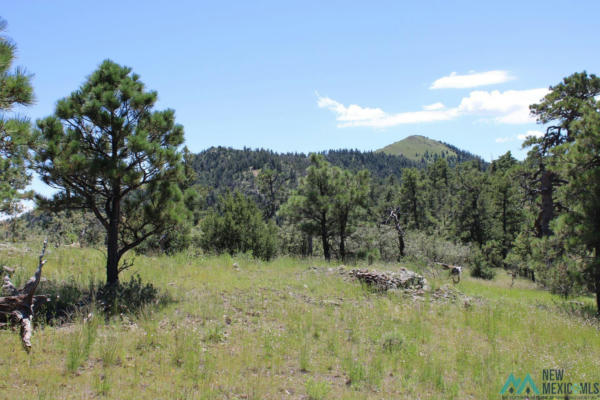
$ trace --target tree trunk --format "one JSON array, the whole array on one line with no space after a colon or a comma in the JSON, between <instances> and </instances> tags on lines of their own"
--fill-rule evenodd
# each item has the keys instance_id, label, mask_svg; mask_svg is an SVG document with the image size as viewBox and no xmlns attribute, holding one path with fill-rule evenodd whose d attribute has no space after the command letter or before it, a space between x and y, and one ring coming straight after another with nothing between
<instances>
[{"instance_id":1,"label":"tree trunk","mask_svg":"<svg viewBox=\"0 0 600 400\"><path fill-rule=\"evenodd\" d=\"M415 225L417 229L417 230L421 228L420 227L418 213L417 201L416 194L415 195L412 200L413 216L415 221Z\"/></svg>"},{"instance_id":2,"label":"tree trunk","mask_svg":"<svg viewBox=\"0 0 600 400\"><path fill-rule=\"evenodd\" d=\"M403 231L402 233L399 229L397 232L398 236L398 246L399 254L398 261L401 261L401 258L404 257L405 244L404 242Z\"/></svg>"},{"instance_id":3,"label":"tree trunk","mask_svg":"<svg viewBox=\"0 0 600 400\"><path fill-rule=\"evenodd\" d=\"M345 262L346 255L345 250L345 229L343 228L341 229L340 230L340 246L339 250L340 252L340 257L343 263L344 262Z\"/></svg>"},{"instance_id":4,"label":"tree trunk","mask_svg":"<svg viewBox=\"0 0 600 400\"><path fill-rule=\"evenodd\" d=\"M118 272L119 274L118 266L120 258L119 251L119 243L118 239L119 229L118 212L114 212L116 207L118 211L118 202L115 207L113 204L113 215L111 216L107 233L107 263L106 267L107 277L107 285L111 286L118 284Z\"/></svg>"},{"instance_id":5,"label":"tree trunk","mask_svg":"<svg viewBox=\"0 0 600 400\"><path fill-rule=\"evenodd\" d=\"M597 312L600 316L600 277L596 279L596 285L595 283L596 289L596 296Z\"/></svg>"},{"instance_id":6,"label":"tree trunk","mask_svg":"<svg viewBox=\"0 0 600 400\"><path fill-rule=\"evenodd\" d=\"M554 173L547 171L543 171L541 178L541 209L536 224L538 237L544 237L552 235L552 232L549 226L550 222L553 218L554 207L553 200L553 189Z\"/></svg>"},{"instance_id":7,"label":"tree trunk","mask_svg":"<svg viewBox=\"0 0 600 400\"><path fill-rule=\"evenodd\" d=\"M322 240L324 255L325 259L329 262L331 257L330 252L329 244L328 242L327 235L326 233L322 233Z\"/></svg>"},{"instance_id":8,"label":"tree trunk","mask_svg":"<svg viewBox=\"0 0 600 400\"><path fill-rule=\"evenodd\" d=\"M324 255L325 259L329 262L331 257L330 254L330 250L329 246L328 237L327 220L325 212L322 212L320 221L321 223L321 235Z\"/></svg>"},{"instance_id":9,"label":"tree trunk","mask_svg":"<svg viewBox=\"0 0 600 400\"><path fill-rule=\"evenodd\" d=\"M507 206L508 198L507 200L508 193L504 192L503 194L502 207L502 224L503 228L502 249L502 255L503 259L506 259L508 252L508 248L510 244L508 240L507 231Z\"/></svg>"}]
</instances>

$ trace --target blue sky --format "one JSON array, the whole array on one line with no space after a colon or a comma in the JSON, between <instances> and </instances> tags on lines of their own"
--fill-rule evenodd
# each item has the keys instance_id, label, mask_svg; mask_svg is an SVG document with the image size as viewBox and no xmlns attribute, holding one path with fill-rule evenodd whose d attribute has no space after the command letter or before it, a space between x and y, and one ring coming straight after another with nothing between
<instances>
[{"instance_id":1,"label":"blue sky","mask_svg":"<svg viewBox=\"0 0 600 400\"><path fill-rule=\"evenodd\" d=\"M175 108L178 122L185 126L186 144L194 152L218 145L304 152L343 148L373 150L416 133L450 143L489 159L510 150L522 159L521 136L544 129L527 118L527 103L543 96L547 87L576 71L600 72L600 56L598 40L600 1L557 2L553 1L392 2L284 1L205 2L197 1L3 1L0 14L8 23L8 34L18 45L17 63L35 75L33 82L37 100L34 106L19 111L34 120L53 113L55 102L77 88L106 57L133 68L150 89L159 91L158 108Z\"/></svg>"}]
</instances>

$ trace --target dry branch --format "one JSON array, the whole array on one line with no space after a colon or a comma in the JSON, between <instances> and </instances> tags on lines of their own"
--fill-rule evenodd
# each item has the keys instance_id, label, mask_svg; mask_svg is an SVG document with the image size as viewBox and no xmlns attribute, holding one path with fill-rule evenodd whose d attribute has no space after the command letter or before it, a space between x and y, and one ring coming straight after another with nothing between
<instances>
[{"instance_id":1,"label":"dry branch","mask_svg":"<svg viewBox=\"0 0 600 400\"><path fill-rule=\"evenodd\" d=\"M6 273L2 289L10 295L4 297L0 297L0 315L3 315L13 323L21 325L21 336L24 348L29 352L31 348L32 322L33 316L33 308L35 304L43 300L47 300L47 296L36 296L35 292L41 280L42 268L46 261L44 257L47 245L47 240L44 240L43 247L39 259L38 267L35 273L21 289L17 289L10 280L9 271L4 267Z\"/></svg>"}]
</instances>

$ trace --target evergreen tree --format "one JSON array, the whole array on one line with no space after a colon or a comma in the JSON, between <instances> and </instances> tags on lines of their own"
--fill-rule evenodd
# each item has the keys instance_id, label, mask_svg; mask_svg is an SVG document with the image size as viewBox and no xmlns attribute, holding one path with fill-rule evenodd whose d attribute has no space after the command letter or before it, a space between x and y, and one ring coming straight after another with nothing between
<instances>
[{"instance_id":1,"label":"evergreen tree","mask_svg":"<svg viewBox=\"0 0 600 400\"><path fill-rule=\"evenodd\" d=\"M298 188L292 194L282 209L282 215L286 216L292 221L299 224L302 231L309 235L320 235L325 259L329 261L331 257L330 239L335 232L335 219L333 215L332 202L337 190L336 184L334 180L334 171L330 164L324 159L323 155L311 154L310 159L311 163L307 170L307 175L301 179Z\"/></svg>"},{"instance_id":2,"label":"evergreen tree","mask_svg":"<svg viewBox=\"0 0 600 400\"><path fill-rule=\"evenodd\" d=\"M486 192L488 188L487 175L482 172L474 162L468 162L459 165L456 170L455 195L453 198L454 222L454 229L457 236L461 238L464 242L475 242L481 247L490 237L489 214L489 206L486 197Z\"/></svg>"},{"instance_id":3,"label":"evergreen tree","mask_svg":"<svg viewBox=\"0 0 600 400\"><path fill-rule=\"evenodd\" d=\"M565 78L558 85L550 87L550 92L543 98L541 102L530 106L531 112L537 119L539 123L549 125L543 137L539 138L532 138L525 142L524 146L534 145L529 155L536 167L530 178L530 192L541 196L540 210L536 224L537 237L551 236L550 222L555 216L556 207L561 208L561 205L555 203L555 188L565 182L552 167L553 158L550 154L554 148L562 144L573 142L576 138L576 132L571 125L582 118L584 109L600 94L600 78L593 74L589 75L584 71Z\"/></svg>"},{"instance_id":4,"label":"evergreen tree","mask_svg":"<svg viewBox=\"0 0 600 400\"><path fill-rule=\"evenodd\" d=\"M119 262L122 256L151 236L160 233L182 221L188 213L183 203L180 186L184 181L182 154L178 149L183 142L183 127L175 123L174 110L152 111L157 98L157 92L146 91L138 76L130 69L106 59L77 91L58 102L54 116L38 121L39 134L43 142L36 154L36 167L45 183L61 191L51 200L55 207L90 209L107 231L107 284L118 284Z\"/></svg>"},{"instance_id":5,"label":"evergreen tree","mask_svg":"<svg viewBox=\"0 0 600 400\"><path fill-rule=\"evenodd\" d=\"M492 235L501 245L500 251L503 259L506 257L514 241L520 230L523 217L521 202L521 197L517 186L514 182L515 167L517 166L517 161L509 151L498 159L492 162L490 169L490 210L493 220L493 230Z\"/></svg>"},{"instance_id":6,"label":"evergreen tree","mask_svg":"<svg viewBox=\"0 0 600 400\"><path fill-rule=\"evenodd\" d=\"M354 221L357 217L358 211L366 209L370 185L369 184L369 175L368 171L364 170L354 174L352 172L334 167L333 172L333 184L336 189L332 201L332 213L336 223L339 240L339 252L341 261L345 261L346 257L346 251L345 242L351 231Z\"/></svg>"},{"instance_id":7,"label":"evergreen tree","mask_svg":"<svg viewBox=\"0 0 600 400\"><path fill-rule=\"evenodd\" d=\"M7 25L5 20L0 19L0 212L13 214L19 211L20 200L30 197L31 193L24 192L25 187L29 184L31 177L26 171L29 159L29 149L33 143L29 120L10 115L16 105L26 106L33 103L33 91L30 81L30 76L21 68L11 69L15 58L16 45L2 34Z\"/></svg>"},{"instance_id":8,"label":"evergreen tree","mask_svg":"<svg viewBox=\"0 0 600 400\"><path fill-rule=\"evenodd\" d=\"M233 254L251 252L255 256L267 260L271 259L275 255L276 249L276 228L272 221L268 223L264 222L260 211L255 202L236 191L233 195L229 193L220 197L214 212L208 215L201 223L203 233L202 244L206 250L218 252L226 252Z\"/></svg>"},{"instance_id":9,"label":"evergreen tree","mask_svg":"<svg viewBox=\"0 0 600 400\"><path fill-rule=\"evenodd\" d=\"M557 220L557 234L563 237L569 250L576 249L581 246L587 251L581 255L585 265L582 273L588 287L596 294L597 308L600 313L600 135L600 101L593 99L588 99L585 104L577 108L577 113L581 115L569 125L569 134L575 140L568 140L554 148L552 153L556 160L552 171L568 179L563 188L563 194L569 201L569 207Z\"/></svg>"},{"instance_id":10,"label":"evergreen tree","mask_svg":"<svg viewBox=\"0 0 600 400\"><path fill-rule=\"evenodd\" d=\"M405 224L412 228L420 229L423 225L424 221L423 183L418 170L411 168L403 170L402 182L400 190L400 208L404 211L403 215L406 217Z\"/></svg>"},{"instance_id":11,"label":"evergreen tree","mask_svg":"<svg viewBox=\"0 0 600 400\"><path fill-rule=\"evenodd\" d=\"M428 224L433 226L438 233L442 233L447 231L450 220L450 201L451 197L450 188L450 170L447 161L442 158L438 158L434 163L429 165L426 171L426 179L424 183L425 212Z\"/></svg>"}]
</instances>

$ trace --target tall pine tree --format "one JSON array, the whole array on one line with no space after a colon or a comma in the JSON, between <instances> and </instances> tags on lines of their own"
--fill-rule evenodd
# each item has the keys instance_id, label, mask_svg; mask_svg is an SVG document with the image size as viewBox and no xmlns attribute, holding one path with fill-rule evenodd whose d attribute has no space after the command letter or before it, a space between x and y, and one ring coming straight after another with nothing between
<instances>
[{"instance_id":1,"label":"tall pine tree","mask_svg":"<svg viewBox=\"0 0 600 400\"><path fill-rule=\"evenodd\" d=\"M130 69L106 59L78 90L58 102L54 116L38 121L41 144L36 156L36 168L45 183L60 190L50 202L56 207L87 209L93 212L105 229L107 236L107 284L118 284L119 262L122 256L151 236L159 234L185 218L187 211L183 203L180 185L184 180L182 157L179 147L183 142L183 127L175 123L174 110L152 111L158 96L156 92L146 90L138 75Z\"/></svg>"}]
</instances>

